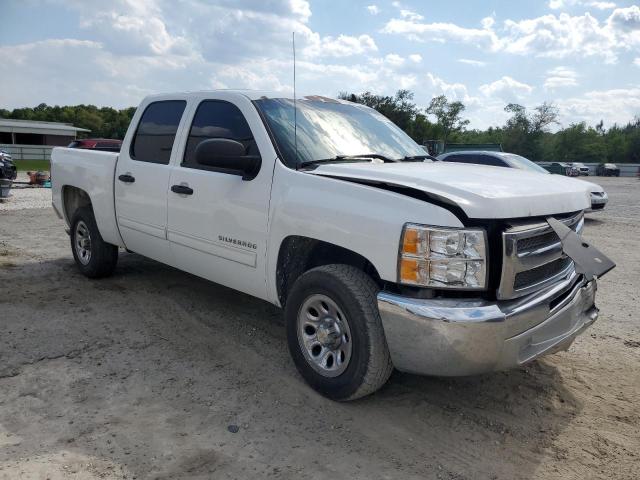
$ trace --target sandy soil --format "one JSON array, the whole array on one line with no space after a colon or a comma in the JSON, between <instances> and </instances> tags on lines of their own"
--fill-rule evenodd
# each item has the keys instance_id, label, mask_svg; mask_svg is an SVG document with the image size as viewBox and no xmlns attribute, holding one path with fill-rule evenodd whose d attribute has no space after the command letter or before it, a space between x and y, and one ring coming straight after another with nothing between
<instances>
[{"instance_id":1,"label":"sandy soil","mask_svg":"<svg viewBox=\"0 0 640 480\"><path fill-rule=\"evenodd\" d=\"M281 313L273 306L134 255L122 254L115 277L91 282L76 272L63 226L50 209L0 210L0 479L187 478L275 478L460 479L637 478L640 467L640 183L635 178L599 179L612 198L605 212L590 215L585 235L618 262L618 267L601 280L598 296L601 319L566 351L517 370L461 379L430 378L394 373L388 385L375 395L349 404L334 403L314 393L301 380L288 356Z\"/></svg>"}]
</instances>

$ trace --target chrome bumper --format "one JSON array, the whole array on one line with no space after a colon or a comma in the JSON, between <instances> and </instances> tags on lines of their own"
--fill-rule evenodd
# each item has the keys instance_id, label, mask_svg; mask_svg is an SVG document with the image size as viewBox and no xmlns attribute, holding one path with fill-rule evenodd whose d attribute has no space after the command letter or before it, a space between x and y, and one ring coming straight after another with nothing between
<instances>
[{"instance_id":1,"label":"chrome bumper","mask_svg":"<svg viewBox=\"0 0 640 480\"><path fill-rule=\"evenodd\" d=\"M538 292L512 301L492 302L470 300L414 299L384 292L378 293L378 305L392 360L398 370L414 373L441 376L461 376L506 369L522 365L546 354L568 348L578 334L597 320L598 310L595 306L596 281L586 282L583 276L574 274L568 280Z\"/></svg>"}]
</instances>

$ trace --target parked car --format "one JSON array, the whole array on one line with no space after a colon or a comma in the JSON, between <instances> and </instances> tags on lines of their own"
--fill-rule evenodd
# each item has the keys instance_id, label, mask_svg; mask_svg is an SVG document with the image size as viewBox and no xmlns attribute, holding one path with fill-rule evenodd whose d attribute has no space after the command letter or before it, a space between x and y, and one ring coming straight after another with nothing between
<instances>
[{"instance_id":1,"label":"parked car","mask_svg":"<svg viewBox=\"0 0 640 480\"><path fill-rule=\"evenodd\" d=\"M115 270L120 247L284 307L288 348L299 371L311 386L334 400L350 400L372 393L386 382L393 368L413 373L450 376L468 375L519 366L570 345L576 336L596 320L596 279L579 273L547 218L581 233L584 212L590 205L583 185L571 179L504 168L452 164L428 160L423 149L391 121L367 106L317 96L300 98L296 102L277 93L224 90L151 96L143 100L133 117L119 153L54 147L52 155L53 207L68 227L72 252L78 269L89 278L105 277Z\"/></svg>"},{"instance_id":2,"label":"parked car","mask_svg":"<svg viewBox=\"0 0 640 480\"><path fill-rule=\"evenodd\" d=\"M13 181L17 175L17 170L10 154L4 150L0 150L0 198L8 198Z\"/></svg>"},{"instance_id":3,"label":"parked car","mask_svg":"<svg viewBox=\"0 0 640 480\"><path fill-rule=\"evenodd\" d=\"M0 160L7 160L12 161L12 156L6 151L2 149L0 149Z\"/></svg>"},{"instance_id":4,"label":"parked car","mask_svg":"<svg viewBox=\"0 0 640 480\"><path fill-rule=\"evenodd\" d=\"M579 176L580 174L579 170L575 167L568 163L560 162L553 162L546 164L544 164L544 168L548 170L551 173L568 176Z\"/></svg>"},{"instance_id":5,"label":"parked car","mask_svg":"<svg viewBox=\"0 0 640 480\"><path fill-rule=\"evenodd\" d=\"M550 174L550 171L522 156L511 153L480 151L473 152L457 152L441 155L437 158L441 161L461 163L469 163L493 166L513 168L545 174ZM590 212L603 209L608 201L608 195L601 186L594 183L575 179L585 185L589 192L591 201L591 207L585 211Z\"/></svg>"},{"instance_id":6,"label":"parked car","mask_svg":"<svg viewBox=\"0 0 640 480\"><path fill-rule=\"evenodd\" d=\"M588 176L590 173L590 168L582 163L580 162L574 162L569 165L578 169L579 175Z\"/></svg>"},{"instance_id":7,"label":"parked car","mask_svg":"<svg viewBox=\"0 0 640 480\"><path fill-rule=\"evenodd\" d=\"M620 169L614 163L610 163L599 164L596 170L596 174L599 176L615 176L620 177Z\"/></svg>"},{"instance_id":8,"label":"parked car","mask_svg":"<svg viewBox=\"0 0 640 480\"><path fill-rule=\"evenodd\" d=\"M103 139L98 138L94 139L79 139L72 142L68 145L68 148L72 148L89 149L107 151L115 152L119 152L122 144L122 140L110 139Z\"/></svg>"}]
</instances>

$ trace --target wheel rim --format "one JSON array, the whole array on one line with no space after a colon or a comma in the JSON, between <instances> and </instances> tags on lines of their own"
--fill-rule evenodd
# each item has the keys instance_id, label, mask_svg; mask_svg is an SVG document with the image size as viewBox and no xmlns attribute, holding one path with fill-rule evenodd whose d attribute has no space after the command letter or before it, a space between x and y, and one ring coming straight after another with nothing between
<instances>
[{"instance_id":1,"label":"wheel rim","mask_svg":"<svg viewBox=\"0 0 640 480\"><path fill-rule=\"evenodd\" d=\"M327 377L335 377L344 372L350 361L352 350L352 338L347 318L337 304L328 296L320 294L314 294L304 301L299 311L297 329L299 345L309 365L320 374Z\"/></svg>"},{"instance_id":2,"label":"wheel rim","mask_svg":"<svg viewBox=\"0 0 640 480\"><path fill-rule=\"evenodd\" d=\"M74 238L75 238L74 244L78 260L84 265L86 265L90 262L91 256L91 239L88 227L81 219L76 225Z\"/></svg>"}]
</instances>

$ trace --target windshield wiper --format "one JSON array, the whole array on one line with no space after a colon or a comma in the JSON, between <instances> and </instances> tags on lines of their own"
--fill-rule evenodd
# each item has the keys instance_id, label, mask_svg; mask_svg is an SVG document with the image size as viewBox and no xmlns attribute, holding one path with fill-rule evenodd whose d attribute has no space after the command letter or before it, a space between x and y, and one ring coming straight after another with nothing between
<instances>
[{"instance_id":1,"label":"windshield wiper","mask_svg":"<svg viewBox=\"0 0 640 480\"><path fill-rule=\"evenodd\" d=\"M332 158L324 159L313 160L302 162L298 164L297 169L305 168L305 167L319 164L334 163L338 163L346 161L351 162L368 162L373 159L377 159L381 160L386 163L391 162L395 162L398 160L394 160L379 154L363 154L361 155L338 155Z\"/></svg>"},{"instance_id":2,"label":"windshield wiper","mask_svg":"<svg viewBox=\"0 0 640 480\"><path fill-rule=\"evenodd\" d=\"M427 159L435 161L438 161L437 158L427 154L422 155L406 156L397 161L418 161Z\"/></svg>"}]
</instances>

